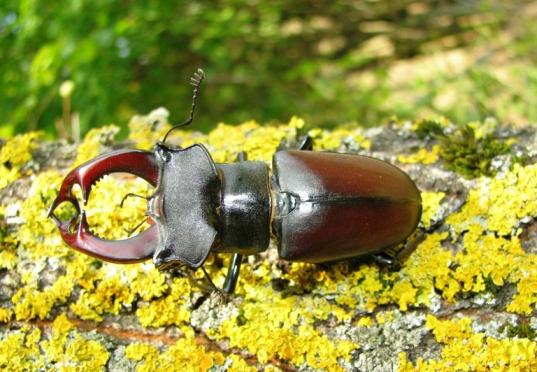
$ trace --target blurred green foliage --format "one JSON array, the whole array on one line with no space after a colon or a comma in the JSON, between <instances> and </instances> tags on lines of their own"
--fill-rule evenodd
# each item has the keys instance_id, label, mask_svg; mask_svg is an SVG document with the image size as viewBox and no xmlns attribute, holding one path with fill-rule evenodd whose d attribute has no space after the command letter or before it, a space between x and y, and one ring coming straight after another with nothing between
<instances>
[{"instance_id":1,"label":"blurred green foliage","mask_svg":"<svg viewBox=\"0 0 537 372\"><path fill-rule=\"evenodd\" d=\"M172 122L181 121L188 112L191 94L187 79L198 66L205 69L208 79L203 87L196 127L207 130L221 121L235 123L253 118L259 121L286 120L293 114L302 115L310 125L327 126L344 122L356 122L362 125L377 125L396 115L403 118L429 114L442 114L454 121L478 120L491 114L502 120L537 121L537 54L534 47L537 37L534 3L526 1L474 0L465 1L449 0L341 1L317 0L288 2L263 0L185 1L3 0L0 4L0 135L40 128L51 134L56 134L55 125L72 110L79 113L82 130L86 131L92 126L113 123L124 125L134 113L146 113L161 105L172 111ZM74 89L67 100L60 98L59 89L64 81L73 81Z\"/></svg>"}]
</instances>

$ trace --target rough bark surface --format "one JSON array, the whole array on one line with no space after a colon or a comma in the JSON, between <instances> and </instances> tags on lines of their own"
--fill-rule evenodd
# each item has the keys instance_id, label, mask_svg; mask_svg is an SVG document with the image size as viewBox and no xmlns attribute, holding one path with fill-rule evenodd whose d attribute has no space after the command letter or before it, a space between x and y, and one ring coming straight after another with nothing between
<instances>
[{"instance_id":1,"label":"rough bark surface","mask_svg":"<svg viewBox=\"0 0 537 372\"><path fill-rule=\"evenodd\" d=\"M53 223L46 216L46 210L56 195L63 176L72 167L110 149L128 147L149 148L168 126L162 111L132 120L127 142L115 143L116 127L93 129L80 145L45 141L33 133L6 140L1 146L0 221L0 369L163 370L343 370L376 371L409 370L474 370L492 368L499 370L537 370L537 164L537 126L513 128L489 122L458 128L447 122L396 123L368 130L347 126L330 131L314 129L308 132L314 139L315 149L365 154L391 162L405 170L421 189L425 212L418 231L424 238L405 258L400 269L391 272L367 258L328 265L292 264L279 260L274 249L246 259L235 295L226 298L217 293L205 294L191 284L179 271L159 272L151 262L126 266L104 263L76 252L64 245ZM197 142L206 144L216 162L233 161L239 151L246 150L250 159L268 161L281 143L292 147L305 132L301 119L294 118L287 125L263 127L251 122L236 127L221 125L208 135L181 131L172 140L184 146ZM129 199L124 209L118 206L126 192L150 193L148 186L125 176L103 178L95 187L86 208L95 233L108 238L121 238L144 217L144 200ZM210 256L205 266L217 285L223 283L229 256Z\"/></svg>"}]
</instances>

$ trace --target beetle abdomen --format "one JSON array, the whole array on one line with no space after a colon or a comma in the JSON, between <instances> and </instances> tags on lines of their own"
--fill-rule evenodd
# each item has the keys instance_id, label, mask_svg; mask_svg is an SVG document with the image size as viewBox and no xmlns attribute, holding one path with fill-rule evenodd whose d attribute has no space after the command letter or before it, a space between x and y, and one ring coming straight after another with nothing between
<instances>
[{"instance_id":1,"label":"beetle abdomen","mask_svg":"<svg viewBox=\"0 0 537 372\"><path fill-rule=\"evenodd\" d=\"M280 151L273 157L273 179L276 199L275 203L276 209L272 227L277 238L280 258L293 261L322 262L348 258L376 252L404 241L415 229L421 217L421 199L419 191L411 179L398 168L386 162L373 158L357 155L303 151Z\"/></svg>"}]
</instances>

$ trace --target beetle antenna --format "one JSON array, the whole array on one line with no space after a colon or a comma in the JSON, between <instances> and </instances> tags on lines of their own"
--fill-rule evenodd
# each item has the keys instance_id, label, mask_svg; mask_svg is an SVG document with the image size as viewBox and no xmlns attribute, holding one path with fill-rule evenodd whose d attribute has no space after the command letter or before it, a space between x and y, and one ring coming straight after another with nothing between
<instances>
[{"instance_id":1,"label":"beetle antenna","mask_svg":"<svg viewBox=\"0 0 537 372\"><path fill-rule=\"evenodd\" d=\"M191 109L189 117L182 123L172 127L168 131L163 138L162 143L165 143L169 134L174 130L178 128L190 125L192 123L196 105L198 95L201 84L204 79L205 75L204 71L199 67L194 74L190 79L190 84L194 87L193 92Z\"/></svg>"}]
</instances>

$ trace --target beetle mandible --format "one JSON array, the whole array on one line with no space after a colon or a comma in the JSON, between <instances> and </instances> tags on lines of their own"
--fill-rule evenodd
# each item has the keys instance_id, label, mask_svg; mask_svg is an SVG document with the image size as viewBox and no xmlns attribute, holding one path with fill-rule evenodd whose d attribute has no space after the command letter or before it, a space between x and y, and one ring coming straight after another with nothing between
<instances>
[{"instance_id":1,"label":"beetle mandible","mask_svg":"<svg viewBox=\"0 0 537 372\"><path fill-rule=\"evenodd\" d=\"M70 246L82 252L104 260L119 263L139 262L151 258L159 269L185 265L191 269L201 268L209 253L233 253L223 291L232 294L236 285L243 256L259 253L267 249L272 236L276 241L280 258L284 260L317 263L340 260L371 254L381 262L393 263L396 258L385 251L405 241L417 227L422 210L420 193L415 184L402 170L384 161L366 156L312 151L312 139L306 136L297 150L276 151L272 161L272 176L265 162L247 161L245 153L241 153L237 163L216 164L202 143L183 148L168 146L165 141L172 130L192 123L197 98L204 73L199 68L191 80L194 90L190 116L186 121L170 129L152 152L136 150L119 150L104 154L72 170L65 178L48 214L58 225L63 240ZM72 193L72 185L79 184L85 204L93 184L104 175L115 172L126 172L141 177L155 187L155 191L148 199L147 213L153 223L148 229L130 239L110 241L94 236L89 229L85 213ZM54 215L54 210L65 201L73 202L78 214L68 221L62 221Z\"/></svg>"}]
</instances>

